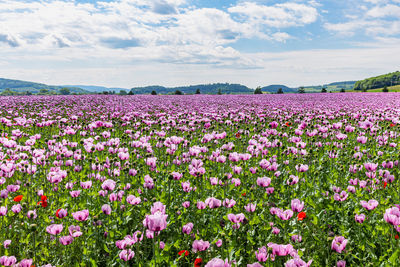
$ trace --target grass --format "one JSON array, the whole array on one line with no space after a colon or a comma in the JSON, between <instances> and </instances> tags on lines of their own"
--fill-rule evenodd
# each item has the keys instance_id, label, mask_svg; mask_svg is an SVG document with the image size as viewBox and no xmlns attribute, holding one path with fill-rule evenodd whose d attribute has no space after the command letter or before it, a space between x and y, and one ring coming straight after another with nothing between
<instances>
[{"instance_id":1,"label":"grass","mask_svg":"<svg viewBox=\"0 0 400 267\"><path fill-rule=\"evenodd\" d=\"M400 85L394 85L396 86L391 86L387 87L389 90L389 92L400 92ZM378 88L374 89L371 89L366 92L382 92L383 88ZM361 92L363 91L357 90L346 90L346 92Z\"/></svg>"}]
</instances>

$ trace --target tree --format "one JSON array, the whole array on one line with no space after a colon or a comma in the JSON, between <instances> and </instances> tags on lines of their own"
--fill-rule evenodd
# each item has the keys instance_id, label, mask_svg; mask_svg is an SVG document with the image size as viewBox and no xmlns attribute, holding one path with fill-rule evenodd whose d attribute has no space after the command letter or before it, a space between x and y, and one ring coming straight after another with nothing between
<instances>
[{"instance_id":1,"label":"tree","mask_svg":"<svg viewBox=\"0 0 400 267\"><path fill-rule=\"evenodd\" d=\"M196 94L201 94L200 91L200 89L197 89L195 93Z\"/></svg>"},{"instance_id":2,"label":"tree","mask_svg":"<svg viewBox=\"0 0 400 267\"><path fill-rule=\"evenodd\" d=\"M157 95L157 93L154 89L151 93L151 95Z\"/></svg>"},{"instance_id":3,"label":"tree","mask_svg":"<svg viewBox=\"0 0 400 267\"><path fill-rule=\"evenodd\" d=\"M382 92L389 92L389 88L388 90L387 86L383 86L385 87L382 89Z\"/></svg>"},{"instance_id":4,"label":"tree","mask_svg":"<svg viewBox=\"0 0 400 267\"><path fill-rule=\"evenodd\" d=\"M127 95L127 92L124 90L120 90L119 95Z\"/></svg>"},{"instance_id":5,"label":"tree","mask_svg":"<svg viewBox=\"0 0 400 267\"><path fill-rule=\"evenodd\" d=\"M321 90L321 93L327 93L327 90L324 86Z\"/></svg>"},{"instance_id":6,"label":"tree","mask_svg":"<svg viewBox=\"0 0 400 267\"><path fill-rule=\"evenodd\" d=\"M183 95L182 91L178 90L176 90L174 94L177 95Z\"/></svg>"},{"instance_id":7,"label":"tree","mask_svg":"<svg viewBox=\"0 0 400 267\"><path fill-rule=\"evenodd\" d=\"M345 93L345 89L343 87L340 91L341 93Z\"/></svg>"},{"instance_id":8,"label":"tree","mask_svg":"<svg viewBox=\"0 0 400 267\"><path fill-rule=\"evenodd\" d=\"M263 94L263 93L261 89L261 87L257 87L254 92L254 94Z\"/></svg>"},{"instance_id":9,"label":"tree","mask_svg":"<svg viewBox=\"0 0 400 267\"><path fill-rule=\"evenodd\" d=\"M48 94L49 92L49 90L47 89L40 89L39 93L42 94Z\"/></svg>"},{"instance_id":10,"label":"tree","mask_svg":"<svg viewBox=\"0 0 400 267\"><path fill-rule=\"evenodd\" d=\"M68 88L61 88L59 91L61 95L69 95L70 93L70 89Z\"/></svg>"},{"instance_id":11,"label":"tree","mask_svg":"<svg viewBox=\"0 0 400 267\"><path fill-rule=\"evenodd\" d=\"M362 89L362 92L367 92L367 90L364 86Z\"/></svg>"},{"instance_id":12,"label":"tree","mask_svg":"<svg viewBox=\"0 0 400 267\"><path fill-rule=\"evenodd\" d=\"M28 95L32 95L33 94L29 91L27 91L26 94L26 95L30 96Z\"/></svg>"},{"instance_id":13,"label":"tree","mask_svg":"<svg viewBox=\"0 0 400 267\"><path fill-rule=\"evenodd\" d=\"M298 93L305 93L305 89L302 85L300 88L299 86Z\"/></svg>"},{"instance_id":14,"label":"tree","mask_svg":"<svg viewBox=\"0 0 400 267\"><path fill-rule=\"evenodd\" d=\"M220 88L219 88L217 93L218 95L222 95L222 92Z\"/></svg>"},{"instance_id":15,"label":"tree","mask_svg":"<svg viewBox=\"0 0 400 267\"><path fill-rule=\"evenodd\" d=\"M132 91L131 89L128 93L128 95L134 95L133 89Z\"/></svg>"},{"instance_id":16,"label":"tree","mask_svg":"<svg viewBox=\"0 0 400 267\"><path fill-rule=\"evenodd\" d=\"M282 88L280 88L277 90L277 94L283 94L284 93Z\"/></svg>"}]
</instances>

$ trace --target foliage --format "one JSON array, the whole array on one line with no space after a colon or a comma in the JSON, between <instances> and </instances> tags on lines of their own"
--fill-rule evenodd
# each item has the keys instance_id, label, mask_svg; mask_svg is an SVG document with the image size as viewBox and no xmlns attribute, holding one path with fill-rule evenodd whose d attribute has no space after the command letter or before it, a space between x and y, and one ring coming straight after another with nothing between
<instances>
[{"instance_id":1,"label":"foliage","mask_svg":"<svg viewBox=\"0 0 400 267\"><path fill-rule=\"evenodd\" d=\"M386 74L378 76L365 79L357 82L354 86L354 90L368 90L378 88L382 88L385 86L391 86L395 85L400 84L400 71L396 71L396 72Z\"/></svg>"},{"instance_id":2,"label":"foliage","mask_svg":"<svg viewBox=\"0 0 400 267\"><path fill-rule=\"evenodd\" d=\"M263 94L263 93L261 89L261 87L257 87L254 91L254 94Z\"/></svg>"},{"instance_id":3,"label":"foliage","mask_svg":"<svg viewBox=\"0 0 400 267\"><path fill-rule=\"evenodd\" d=\"M174 94L177 95L183 95L182 91L178 90L176 90Z\"/></svg>"},{"instance_id":4,"label":"foliage","mask_svg":"<svg viewBox=\"0 0 400 267\"><path fill-rule=\"evenodd\" d=\"M299 87L298 92L299 93L305 93L305 88L303 87Z\"/></svg>"},{"instance_id":5,"label":"foliage","mask_svg":"<svg viewBox=\"0 0 400 267\"><path fill-rule=\"evenodd\" d=\"M71 93L69 88L61 88L59 91L61 95L69 95Z\"/></svg>"},{"instance_id":6,"label":"foliage","mask_svg":"<svg viewBox=\"0 0 400 267\"><path fill-rule=\"evenodd\" d=\"M282 88L280 88L277 90L277 94L283 94L284 93Z\"/></svg>"}]
</instances>

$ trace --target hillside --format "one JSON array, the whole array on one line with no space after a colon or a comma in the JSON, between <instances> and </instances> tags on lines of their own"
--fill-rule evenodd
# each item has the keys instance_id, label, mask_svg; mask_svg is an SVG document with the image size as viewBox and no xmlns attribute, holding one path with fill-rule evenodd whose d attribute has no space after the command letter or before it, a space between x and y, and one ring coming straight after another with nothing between
<instances>
[{"instance_id":1,"label":"hillside","mask_svg":"<svg viewBox=\"0 0 400 267\"><path fill-rule=\"evenodd\" d=\"M26 92L35 93L39 93L41 89L42 90L48 90L49 93L58 94L62 88L66 88L63 86L53 86L40 83L25 81L9 79L0 78L0 92L4 92L5 90L14 92L19 93L28 93ZM80 88L76 87L70 87L69 89L71 93L78 94L85 94L89 93L89 92Z\"/></svg>"},{"instance_id":2,"label":"hillside","mask_svg":"<svg viewBox=\"0 0 400 267\"><path fill-rule=\"evenodd\" d=\"M278 88L282 88L283 92L286 93L296 93L298 89L296 88L291 88L284 85L270 85L268 86L263 87L260 89L264 92L275 93L280 89Z\"/></svg>"},{"instance_id":3,"label":"hillside","mask_svg":"<svg viewBox=\"0 0 400 267\"><path fill-rule=\"evenodd\" d=\"M387 87L400 84L400 71L396 71L396 72L386 74L369 78L356 82L354 86L354 90L367 90L381 88L387 86Z\"/></svg>"},{"instance_id":4,"label":"hillside","mask_svg":"<svg viewBox=\"0 0 400 267\"><path fill-rule=\"evenodd\" d=\"M150 94L153 90L157 92L157 94L172 94L178 90L185 94L194 94L199 89L201 94L217 94L220 90L222 94L251 94L255 91L246 86L238 84L220 83L216 83L214 84L205 84L185 86L173 87L156 86L138 87L132 88L131 91L135 94Z\"/></svg>"},{"instance_id":5,"label":"hillside","mask_svg":"<svg viewBox=\"0 0 400 267\"><path fill-rule=\"evenodd\" d=\"M321 92L322 88L326 88L328 92L330 91L334 92L336 91L340 91L342 88L346 90L352 90L356 82L357 81L344 81L342 82L335 82L324 85L310 86L304 86L306 92Z\"/></svg>"},{"instance_id":6,"label":"hillside","mask_svg":"<svg viewBox=\"0 0 400 267\"><path fill-rule=\"evenodd\" d=\"M122 90L128 91L130 90L126 88L112 87L96 86L90 85L61 85L64 87L71 88L75 88L77 87L86 90L86 91L100 93L106 91L114 91L117 93L118 93Z\"/></svg>"}]
</instances>

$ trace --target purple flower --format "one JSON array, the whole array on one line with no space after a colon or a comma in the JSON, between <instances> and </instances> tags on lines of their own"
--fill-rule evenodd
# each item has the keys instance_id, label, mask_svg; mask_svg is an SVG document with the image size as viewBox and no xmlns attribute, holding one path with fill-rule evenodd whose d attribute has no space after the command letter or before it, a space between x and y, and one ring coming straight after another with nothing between
<instances>
[{"instance_id":1,"label":"purple flower","mask_svg":"<svg viewBox=\"0 0 400 267\"><path fill-rule=\"evenodd\" d=\"M286 256L293 252L294 250L293 246L290 244L286 245L282 245L273 243L268 243L268 245L267 246L272 249L272 255L275 256Z\"/></svg>"},{"instance_id":2,"label":"purple flower","mask_svg":"<svg viewBox=\"0 0 400 267\"><path fill-rule=\"evenodd\" d=\"M339 260L336 265L338 267L345 267L346 265L346 261L344 260Z\"/></svg>"},{"instance_id":3,"label":"purple flower","mask_svg":"<svg viewBox=\"0 0 400 267\"><path fill-rule=\"evenodd\" d=\"M298 164L300 165L296 165L295 167L298 172L307 172L309 168L308 165L304 164Z\"/></svg>"},{"instance_id":4,"label":"purple flower","mask_svg":"<svg viewBox=\"0 0 400 267\"><path fill-rule=\"evenodd\" d=\"M225 261L221 259L217 258L214 258L208 262L205 266L206 267L231 267L231 265L228 261L227 258Z\"/></svg>"},{"instance_id":5,"label":"purple flower","mask_svg":"<svg viewBox=\"0 0 400 267\"><path fill-rule=\"evenodd\" d=\"M21 212L22 208L23 207L19 204L15 204L17 205L13 205L11 209L13 213L14 212L15 214L19 214L17 213Z\"/></svg>"},{"instance_id":6,"label":"purple flower","mask_svg":"<svg viewBox=\"0 0 400 267\"><path fill-rule=\"evenodd\" d=\"M216 243L217 248L218 247L221 247L223 243L224 242L220 239L218 239Z\"/></svg>"},{"instance_id":7,"label":"purple flower","mask_svg":"<svg viewBox=\"0 0 400 267\"><path fill-rule=\"evenodd\" d=\"M334 200L338 201L342 201L341 202L346 200L348 196L347 192L343 191L340 194L336 193L334 195Z\"/></svg>"},{"instance_id":8,"label":"purple flower","mask_svg":"<svg viewBox=\"0 0 400 267\"><path fill-rule=\"evenodd\" d=\"M22 260L21 260L18 266L21 267L31 267L33 264L33 259L24 259Z\"/></svg>"},{"instance_id":9,"label":"purple flower","mask_svg":"<svg viewBox=\"0 0 400 267\"><path fill-rule=\"evenodd\" d=\"M210 246L210 243L207 241L199 240L195 240L192 245L193 250L196 254L197 251L203 251L207 250Z\"/></svg>"},{"instance_id":10,"label":"purple flower","mask_svg":"<svg viewBox=\"0 0 400 267\"><path fill-rule=\"evenodd\" d=\"M303 210L304 206L304 202L301 201L297 199L293 199L291 202L291 207L294 212L301 212Z\"/></svg>"},{"instance_id":11,"label":"purple flower","mask_svg":"<svg viewBox=\"0 0 400 267\"><path fill-rule=\"evenodd\" d=\"M10 240L5 240L3 243L4 248L7 249L8 249L8 248L12 241Z\"/></svg>"},{"instance_id":12,"label":"purple flower","mask_svg":"<svg viewBox=\"0 0 400 267\"><path fill-rule=\"evenodd\" d=\"M72 215L75 220L82 221L86 221L89 215L89 211L87 209L85 210L79 211L72 213Z\"/></svg>"},{"instance_id":13,"label":"purple flower","mask_svg":"<svg viewBox=\"0 0 400 267\"><path fill-rule=\"evenodd\" d=\"M56 235L57 235L62 232L63 228L63 225L61 224L54 224L47 226L46 230L49 234Z\"/></svg>"},{"instance_id":14,"label":"purple flower","mask_svg":"<svg viewBox=\"0 0 400 267\"><path fill-rule=\"evenodd\" d=\"M258 251L255 252L256 257L259 262L266 262L269 256L267 252L267 248L264 246L260 248L259 247Z\"/></svg>"},{"instance_id":15,"label":"purple flower","mask_svg":"<svg viewBox=\"0 0 400 267\"><path fill-rule=\"evenodd\" d=\"M110 215L111 213L111 209L110 205L106 204L104 204L101 209L102 209L102 212L107 215Z\"/></svg>"},{"instance_id":16,"label":"purple flower","mask_svg":"<svg viewBox=\"0 0 400 267\"><path fill-rule=\"evenodd\" d=\"M212 197L205 199L205 203L208 207L213 208L217 208L221 206L221 200L219 200L213 197Z\"/></svg>"},{"instance_id":17,"label":"purple flower","mask_svg":"<svg viewBox=\"0 0 400 267\"><path fill-rule=\"evenodd\" d=\"M356 214L355 217L355 221L358 223L363 223L365 219L365 215L363 214L359 214L361 215Z\"/></svg>"},{"instance_id":18,"label":"purple flower","mask_svg":"<svg viewBox=\"0 0 400 267\"><path fill-rule=\"evenodd\" d=\"M127 250L126 249L122 250L119 254L120 259L121 259L125 261L128 261L132 259L135 255L134 251L133 251L130 249Z\"/></svg>"},{"instance_id":19,"label":"purple flower","mask_svg":"<svg viewBox=\"0 0 400 267\"><path fill-rule=\"evenodd\" d=\"M59 238L59 242L63 245L68 245L72 243L73 241L74 240L72 236L63 236Z\"/></svg>"},{"instance_id":20,"label":"purple flower","mask_svg":"<svg viewBox=\"0 0 400 267\"><path fill-rule=\"evenodd\" d=\"M196 205L198 209L203 210L201 209L205 209L207 205L203 202L202 201L198 201Z\"/></svg>"},{"instance_id":21,"label":"purple flower","mask_svg":"<svg viewBox=\"0 0 400 267\"><path fill-rule=\"evenodd\" d=\"M116 182L114 180L108 179L109 180L105 180L102 184L101 186L103 190L112 191L115 189Z\"/></svg>"},{"instance_id":22,"label":"purple flower","mask_svg":"<svg viewBox=\"0 0 400 267\"><path fill-rule=\"evenodd\" d=\"M267 187L269 186L271 182L271 178L265 177L261 177L257 178L257 185L258 185L262 187Z\"/></svg>"},{"instance_id":23,"label":"purple flower","mask_svg":"<svg viewBox=\"0 0 400 267\"><path fill-rule=\"evenodd\" d=\"M132 205L137 205L141 203L141 201L140 197L137 197L133 195L128 195L126 199L127 202Z\"/></svg>"},{"instance_id":24,"label":"purple flower","mask_svg":"<svg viewBox=\"0 0 400 267\"><path fill-rule=\"evenodd\" d=\"M1 206L0 209L0 216L5 216L6 215L8 210L6 206Z\"/></svg>"},{"instance_id":25,"label":"purple flower","mask_svg":"<svg viewBox=\"0 0 400 267\"><path fill-rule=\"evenodd\" d=\"M166 206L161 202L156 202L154 203L153 204L153 205L151 209L151 214L156 214L154 213L160 212L161 214L165 214L165 212Z\"/></svg>"},{"instance_id":26,"label":"purple flower","mask_svg":"<svg viewBox=\"0 0 400 267\"><path fill-rule=\"evenodd\" d=\"M156 232L161 231L165 229L167 225L167 219L168 215L165 215L160 212L156 212L155 214L150 215L146 215L145 222L145 226L150 230L154 232Z\"/></svg>"},{"instance_id":27,"label":"purple flower","mask_svg":"<svg viewBox=\"0 0 400 267\"><path fill-rule=\"evenodd\" d=\"M368 211L371 210L375 209L378 205L380 203L376 200L369 200L368 202L366 201L360 201L360 205L361 204L363 208L367 209Z\"/></svg>"},{"instance_id":28,"label":"purple flower","mask_svg":"<svg viewBox=\"0 0 400 267\"><path fill-rule=\"evenodd\" d=\"M248 203L250 204L248 204L245 206L244 207L247 212L254 212L256 208L256 204Z\"/></svg>"},{"instance_id":29,"label":"purple flower","mask_svg":"<svg viewBox=\"0 0 400 267\"><path fill-rule=\"evenodd\" d=\"M4 256L0 257L0 264L6 266L14 266L12 265L16 264L17 260L15 257L16 256Z\"/></svg>"},{"instance_id":30,"label":"purple flower","mask_svg":"<svg viewBox=\"0 0 400 267\"><path fill-rule=\"evenodd\" d=\"M331 249L339 253L341 253L345 248L348 242L349 241L342 236L336 236L333 240L331 245Z\"/></svg>"},{"instance_id":31,"label":"purple flower","mask_svg":"<svg viewBox=\"0 0 400 267\"><path fill-rule=\"evenodd\" d=\"M302 236L298 235L293 235L291 238L292 241L296 243L301 243L302 239Z\"/></svg>"},{"instance_id":32,"label":"purple flower","mask_svg":"<svg viewBox=\"0 0 400 267\"><path fill-rule=\"evenodd\" d=\"M190 234L192 230L194 225L192 224L194 223L189 222L191 223L188 223L182 227L182 232L185 234Z\"/></svg>"},{"instance_id":33,"label":"purple flower","mask_svg":"<svg viewBox=\"0 0 400 267\"><path fill-rule=\"evenodd\" d=\"M384 216L385 221L395 226L400 225L400 208L396 206L397 207L391 207L393 208L386 209Z\"/></svg>"},{"instance_id":34,"label":"purple flower","mask_svg":"<svg viewBox=\"0 0 400 267\"><path fill-rule=\"evenodd\" d=\"M68 229L70 236L74 238L78 237L82 235L82 232L80 230L80 226L76 226L72 225L68 227Z\"/></svg>"}]
</instances>

